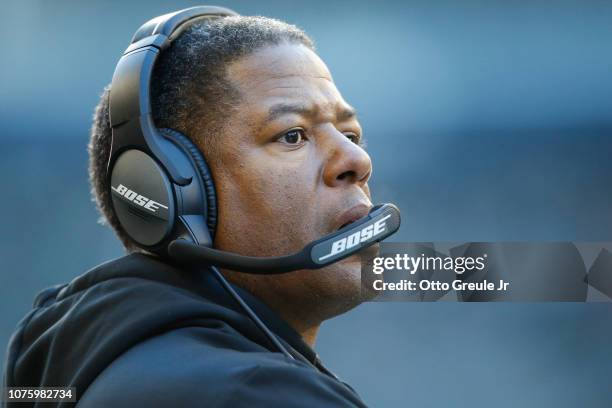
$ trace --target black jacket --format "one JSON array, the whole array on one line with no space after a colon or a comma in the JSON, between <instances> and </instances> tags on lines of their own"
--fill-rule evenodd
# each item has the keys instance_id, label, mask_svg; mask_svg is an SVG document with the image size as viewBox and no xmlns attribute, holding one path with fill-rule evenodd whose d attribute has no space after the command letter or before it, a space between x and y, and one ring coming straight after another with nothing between
<instances>
[{"instance_id":1,"label":"black jacket","mask_svg":"<svg viewBox=\"0 0 612 408\"><path fill-rule=\"evenodd\" d=\"M323 367L315 353L290 326L250 293L234 287L285 345L304 356L312 365L286 357L277 350L209 273L188 271L154 257L141 254L132 254L96 267L67 284L47 288L36 297L33 310L21 321L9 344L4 379L6 386L75 386L79 407L310 407L364 406L358 395ZM58 406L45 402L44 407ZM74 404L59 403L60 407Z\"/></svg>"}]
</instances>

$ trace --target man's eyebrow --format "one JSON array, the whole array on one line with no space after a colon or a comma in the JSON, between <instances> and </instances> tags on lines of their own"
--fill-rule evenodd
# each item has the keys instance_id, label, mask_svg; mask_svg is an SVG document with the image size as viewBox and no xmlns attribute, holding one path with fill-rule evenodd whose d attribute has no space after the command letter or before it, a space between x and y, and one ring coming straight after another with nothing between
<instances>
[{"instance_id":1,"label":"man's eyebrow","mask_svg":"<svg viewBox=\"0 0 612 408\"><path fill-rule=\"evenodd\" d=\"M272 121L285 114L292 113L304 116L313 116L318 112L318 108L314 106L299 103L295 104L287 103L280 103L272 106L268 111L266 122ZM349 105L340 107L336 113L336 120L341 121L345 121L354 118L357 114L355 108Z\"/></svg>"},{"instance_id":2,"label":"man's eyebrow","mask_svg":"<svg viewBox=\"0 0 612 408\"><path fill-rule=\"evenodd\" d=\"M357 116L357 112L355 108L349 105L349 106L342 107L337 113L337 120L340 121L345 121L351 119L352 119Z\"/></svg>"},{"instance_id":3,"label":"man's eyebrow","mask_svg":"<svg viewBox=\"0 0 612 408\"><path fill-rule=\"evenodd\" d=\"M268 114L266 118L266 122L272 121L285 114L292 113L299 114L305 116L313 114L314 112L312 108L304 104L279 103L279 104L272 105L268 111Z\"/></svg>"}]
</instances>

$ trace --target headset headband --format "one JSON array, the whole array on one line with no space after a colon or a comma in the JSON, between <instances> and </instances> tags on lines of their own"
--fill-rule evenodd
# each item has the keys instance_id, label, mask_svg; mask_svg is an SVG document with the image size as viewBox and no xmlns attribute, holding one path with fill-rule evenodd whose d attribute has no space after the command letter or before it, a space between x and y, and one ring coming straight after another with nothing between
<instances>
[{"instance_id":1,"label":"headset headband","mask_svg":"<svg viewBox=\"0 0 612 408\"><path fill-rule=\"evenodd\" d=\"M167 172L173 182L179 185L187 185L191 178L180 170L166 154L161 145L163 138L156 128L151 114L150 86L154 65L161 51L167 47L185 23L195 19L239 15L231 10L225 8L212 6L199 6L156 17L144 24L138 29L118 63L113 76L110 95L110 120L112 131L112 145L107 170L107 174L112 168L112 164L120 152L128 148L136 148L157 159Z\"/></svg>"}]
</instances>

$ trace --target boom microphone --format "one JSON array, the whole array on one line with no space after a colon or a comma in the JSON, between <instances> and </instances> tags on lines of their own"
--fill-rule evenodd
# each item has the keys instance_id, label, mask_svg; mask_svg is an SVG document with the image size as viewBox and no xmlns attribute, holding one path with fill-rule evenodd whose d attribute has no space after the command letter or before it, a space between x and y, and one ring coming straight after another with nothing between
<instances>
[{"instance_id":1,"label":"boom microphone","mask_svg":"<svg viewBox=\"0 0 612 408\"><path fill-rule=\"evenodd\" d=\"M310 243L300 251L290 255L275 257L254 257L241 255L195 244L183 239L174 240L169 244L168 251L169 255L178 260L189 263L205 263L241 272L260 274L279 274L302 269L318 269L343 259L390 236L398 230L401 222L399 209L394 205L389 203L374 206L367 215L335 232Z\"/></svg>"}]
</instances>

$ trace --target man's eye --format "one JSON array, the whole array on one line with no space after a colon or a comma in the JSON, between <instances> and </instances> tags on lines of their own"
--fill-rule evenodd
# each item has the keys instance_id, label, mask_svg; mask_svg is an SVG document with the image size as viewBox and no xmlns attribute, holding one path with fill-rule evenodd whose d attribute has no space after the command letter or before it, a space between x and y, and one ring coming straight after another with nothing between
<instances>
[{"instance_id":1,"label":"man's eye","mask_svg":"<svg viewBox=\"0 0 612 408\"><path fill-rule=\"evenodd\" d=\"M358 145L360 145L360 137L355 134L351 133L346 133L345 136L354 143Z\"/></svg>"},{"instance_id":2,"label":"man's eye","mask_svg":"<svg viewBox=\"0 0 612 408\"><path fill-rule=\"evenodd\" d=\"M292 129L283 134L278 140L283 143L290 145L297 145L302 143L306 140L305 133L303 129Z\"/></svg>"}]
</instances>

